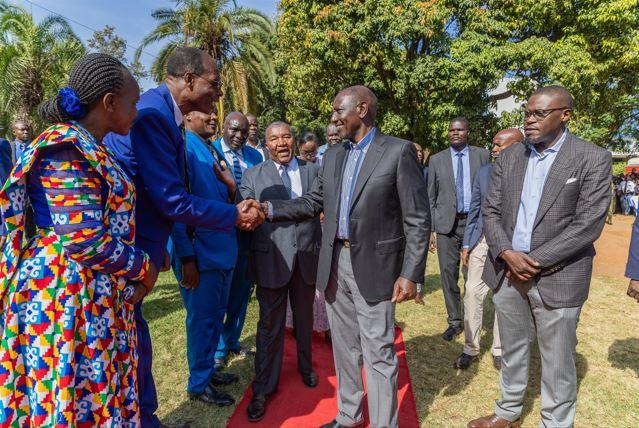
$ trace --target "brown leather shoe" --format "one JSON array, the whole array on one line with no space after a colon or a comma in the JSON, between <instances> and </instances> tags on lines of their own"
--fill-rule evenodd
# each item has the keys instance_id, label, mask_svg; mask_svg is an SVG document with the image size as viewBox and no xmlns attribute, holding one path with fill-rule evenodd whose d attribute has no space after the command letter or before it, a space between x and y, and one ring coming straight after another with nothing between
<instances>
[{"instance_id":1,"label":"brown leather shoe","mask_svg":"<svg viewBox=\"0 0 639 428\"><path fill-rule=\"evenodd\" d=\"M501 418L494 414L487 416L470 421L467 426L469 428L520 428L521 425L520 418L515 421L511 421Z\"/></svg>"}]
</instances>

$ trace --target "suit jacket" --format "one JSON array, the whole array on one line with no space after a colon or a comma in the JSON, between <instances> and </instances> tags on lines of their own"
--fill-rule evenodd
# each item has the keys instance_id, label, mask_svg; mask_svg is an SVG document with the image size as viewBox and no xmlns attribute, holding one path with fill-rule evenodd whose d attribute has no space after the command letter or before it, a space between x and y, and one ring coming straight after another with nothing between
<instances>
[{"instance_id":1,"label":"suit jacket","mask_svg":"<svg viewBox=\"0 0 639 428\"><path fill-rule=\"evenodd\" d=\"M136 208L136 245L149 253L152 261L159 266L163 258L168 239L174 223L178 222L224 232L234 229L238 212L234 205L224 202L202 198L188 193L185 183L185 143L180 129L175 121L172 96L165 84L144 93L137 104L138 114L129 135L122 136L111 133L105 137L105 142L135 183L137 197Z\"/></svg>"},{"instance_id":2,"label":"suit jacket","mask_svg":"<svg viewBox=\"0 0 639 428\"><path fill-rule=\"evenodd\" d=\"M251 244L250 263L250 276L263 288L279 288L285 286L291 279L295 265L299 264L302 277L305 283L310 285L315 284L322 233L318 215L306 220L272 223L266 222L254 231ZM275 164L271 159L246 171L243 176L240 191L243 198L255 199L260 201L291 200ZM297 159L299 169L303 195L309 191L319 171L320 166Z\"/></svg>"},{"instance_id":3,"label":"suit jacket","mask_svg":"<svg viewBox=\"0 0 639 428\"><path fill-rule=\"evenodd\" d=\"M482 166L477 173L473 183L472 194L463 240L463 245L468 247L469 253L477 245L483 233L483 219L481 209L481 205L486 195L493 166L492 162Z\"/></svg>"},{"instance_id":4,"label":"suit jacket","mask_svg":"<svg viewBox=\"0 0 639 428\"><path fill-rule=\"evenodd\" d=\"M263 162L262 155L255 149L245 144L241 150L242 156L244 160L247 164L248 168L250 168ZM218 160L224 160L227 164L223 151L222 144L221 146L222 136L213 141L212 145L216 153ZM232 168L232 165L227 165L231 168Z\"/></svg>"},{"instance_id":5,"label":"suit jacket","mask_svg":"<svg viewBox=\"0 0 639 428\"><path fill-rule=\"evenodd\" d=\"M204 227L195 227L193 241L188 237L186 224L176 223L171 234L173 268L177 272L181 272L182 261L186 259L195 258L199 271L214 270L228 270L234 268L237 258L237 237L234 229L222 231ZM212 200L224 203L228 202L228 190L225 184L218 179L212 166L218 162L209 149L207 143L194 133L186 131L186 149L189 180L192 194L203 199Z\"/></svg>"},{"instance_id":6,"label":"suit jacket","mask_svg":"<svg viewBox=\"0 0 639 428\"><path fill-rule=\"evenodd\" d=\"M452 231L455 221L457 211L456 202L456 187L451 155L449 147L432 156L429 163L428 182L428 190L430 207L434 232L442 234L447 234ZM469 157L471 186L473 182L476 174L481 166L490 162L490 153L485 149L473 146L469 146Z\"/></svg>"},{"instance_id":7,"label":"suit jacket","mask_svg":"<svg viewBox=\"0 0 639 428\"><path fill-rule=\"evenodd\" d=\"M349 229L351 258L355 279L362 295L369 303L391 299L395 281L401 276L415 282L423 281L430 230L430 214L428 208L427 192L415 149L411 142L384 135L378 132L369 147L358 176L351 201ZM316 285L320 291L324 291L328 284L332 263L334 243L338 226L338 216L343 170L350 144L346 142L332 147L325 153L320 172L310 191L300 198L290 201L273 201L273 221L311 218L323 211L325 216Z\"/></svg>"},{"instance_id":8,"label":"suit jacket","mask_svg":"<svg viewBox=\"0 0 639 428\"><path fill-rule=\"evenodd\" d=\"M608 151L568 133L566 139L558 152L546 179L532 233L530 257L540 263L542 271L534 280L544 303L551 307L574 307L582 305L588 297L592 268L592 260L595 253L593 242L601 235L610 200L611 155ZM492 288L498 288L503 281L505 264L498 256L505 250L512 249L512 238L516 223L530 151L526 144L515 144L502 152L494 165L487 195L482 207L486 241L490 247L483 274L484 281Z\"/></svg>"},{"instance_id":9,"label":"suit jacket","mask_svg":"<svg viewBox=\"0 0 639 428\"><path fill-rule=\"evenodd\" d=\"M631 240L629 250L628 258L626 267L625 276L631 279L639 280L639 216L637 216L633 224L632 231Z\"/></svg>"},{"instance_id":10,"label":"suit jacket","mask_svg":"<svg viewBox=\"0 0 639 428\"><path fill-rule=\"evenodd\" d=\"M13 167L14 162L12 160L12 147L9 141L0 137L0 186L3 186L11 171Z\"/></svg>"}]
</instances>

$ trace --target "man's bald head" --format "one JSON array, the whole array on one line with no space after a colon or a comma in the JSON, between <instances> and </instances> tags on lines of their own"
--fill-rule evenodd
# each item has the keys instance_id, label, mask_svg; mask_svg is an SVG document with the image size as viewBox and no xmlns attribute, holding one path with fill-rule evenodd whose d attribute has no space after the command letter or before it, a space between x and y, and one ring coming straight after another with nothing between
<instances>
[{"instance_id":1,"label":"man's bald head","mask_svg":"<svg viewBox=\"0 0 639 428\"><path fill-rule=\"evenodd\" d=\"M343 90L338 94L348 98L358 106L362 103L365 103L368 109L368 116L374 121L376 118L378 101L376 95L368 87L361 85L354 85Z\"/></svg>"},{"instance_id":2,"label":"man's bald head","mask_svg":"<svg viewBox=\"0 0 639 428\"><path fill-rule=\"evenodd\" d=\"M223 138L225 143L233 150L239 150L244 146L247 140L248 132L248 121L245 115L240 112L230 112L225 118L223 126Z\"/></svg>"},{"instance_id":3,"label":"man's bald head","mask_svg":"<svg viewBox=\"0 0 639 428\"><path fill-rule=\"evenodd\" d=\"M531 97L542 95L545 95L551 97L556 100L566 108L573 109L574 101L572 96L569 91L565 88L559 85L551 85L549 86L541 87L534 92Z\"/></svg>"},{"instance_id":4,"label":"man's bald head","mask_svg":"<svg viewBox=\"0 0 639 428\"><path fill-rule=\"evenodd\" d=\"M493 145L491 154L493 158L497 158L499 155L499 153L512 145L520 142L524 140L524 135L519 129L515 128L508 128L498 132L493 139Z\"/></svg>"},{"instance_id":5,"label":"man's bald head","mask_svg":"<svg viewBox=\"0 0 639 428\"><path fill-rule=\"evenodd\" d=\"M333 112L331 116L331 121L337 128L340 138L345 139L349 139L355 142L359 142L375 125L375 121L377 113L377 98L373 92L365 86L359 85L349 87L339 92L333 102Z\"/></svg>"}]
</instances>

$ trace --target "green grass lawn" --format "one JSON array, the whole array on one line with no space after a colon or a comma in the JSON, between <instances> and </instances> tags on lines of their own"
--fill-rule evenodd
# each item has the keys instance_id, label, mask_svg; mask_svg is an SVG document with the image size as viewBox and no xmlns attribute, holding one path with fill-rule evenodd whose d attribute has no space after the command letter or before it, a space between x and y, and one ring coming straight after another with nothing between
<instances>
[{"instance_id":1,"label":"green grass lawn","mask_svg":"<svg viewBox=\"0 0 639 428\"><path fill-rule=\"evenodd\" d=\"M396 318L404 330L408 361L420 422L423 427L464 427L468 420L492 412L494 400L499 396L498 373L493 367L489 349L492 337L489 327L482 334L482 358L467 371L455 371L452 366L453 360L461 351L463 336L451 343L441 340L441 333L446 329L446 313L436 265L436 256L430 255L425 284L425 307L409 302L398 306ZM590 297L582 312L578 333L577 364L579 387L576 427L639 427L639 306L625 295L626 282L597 277L592 283ZM145 303L145 315L150 324L154 348L154 374L159 396L159 417L167 423L196 419L195 427L224 427L234 408L218 408L188 401L185 389L188 372L186 362L185 313L173 273L162 275L153 293ZM535 427L539 424L540 392L539 357L534 354L523 418L524 427ZM229 370L240 375L241 381L226 390L239 401L252 378L253 360L231 360ZM258 311L257 302L252 298L242 340L246 346L254 346ZM488 303L485 319L492 320L492 304Z\"/></svg>"}]
</instances>

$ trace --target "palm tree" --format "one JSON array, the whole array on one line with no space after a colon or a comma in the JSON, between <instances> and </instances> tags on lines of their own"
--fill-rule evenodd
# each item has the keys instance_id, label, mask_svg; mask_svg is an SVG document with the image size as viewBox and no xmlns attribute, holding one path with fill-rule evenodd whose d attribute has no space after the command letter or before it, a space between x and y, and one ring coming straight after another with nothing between
<instances>
[{"instance_id":1,"label":"palm tree","mask_svg":"<svg viewBox=\"0 0 639 428\"><path fill-rule=\"evenodd\" d=\"M0 109L3 113L5 123L13 119L27 120L38 127L41 123L36 111L38 106L47 98L53 95L65 83L72 64L85 53L85 48L64 18L57 16L48 16L39 23L35 23L31 14L22 8L0 2Z\"/></svg>"},{"instance_id":2,"label":"palm tree","mask_svg":"<svg viewBox=\"0 0 639 428\"><path fill-rule=\"evenodd\" d=\"M221 68L222 86L225 94L218 107L221 119L225 108L255 113L259 96L265 89L269 82L274 82L275 74L269 42L274 33L274 26L270 19L255 9L239 7L231 0L175 0L176 8L159 8L151 14L158 23L155 29L144 38L136 52L134 58L138 60L144 48L157 42L166 42L151 68L151 74L157 82L163 81L167 57L179 46L194 46L209 52Z\"/></svg>"}]
</instances>

